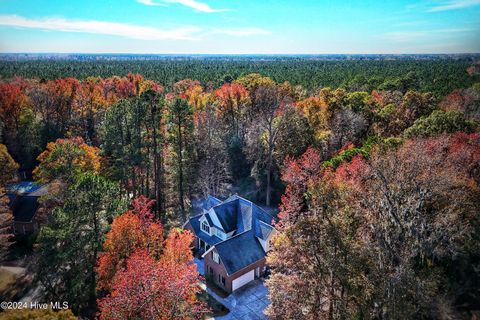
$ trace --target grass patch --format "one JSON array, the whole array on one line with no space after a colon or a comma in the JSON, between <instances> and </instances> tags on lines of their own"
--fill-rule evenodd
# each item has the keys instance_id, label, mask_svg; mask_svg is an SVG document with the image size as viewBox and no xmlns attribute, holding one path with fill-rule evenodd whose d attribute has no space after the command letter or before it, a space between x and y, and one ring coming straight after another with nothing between
<instances>
[{"instance_id":1,"label":"grass patch","mask_svg":"<svg viewBox=\"0 0 480 320\"><path fill-rule=\"evenodd\" d=\"M211 309L211 313L207 314L206 317L207 318L220 316L224 316L230 312L230 310L216 300L205 291L203 289L197 296L200 301L203 301L207 303L209 308Z\"/></svg>"}]
</instances>

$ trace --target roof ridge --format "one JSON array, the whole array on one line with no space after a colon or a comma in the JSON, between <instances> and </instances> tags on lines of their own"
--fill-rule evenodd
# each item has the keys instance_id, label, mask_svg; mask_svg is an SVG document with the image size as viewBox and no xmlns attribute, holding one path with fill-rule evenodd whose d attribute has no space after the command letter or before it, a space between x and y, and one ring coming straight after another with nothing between
<instances>
[{"instance_id":1,"label":"roof ridge","mask_svg":"<svg viewBox=\"0 0 480 320\"><path fill-rule=\"evenodd\" d=\"M270 227L274 228L273 225L267 223L259 219L255 219L258 221L261 223L262 223Z\"/></svg>"},{"instance_id":2,"label":"roof ridge","mask_svg":"<svg viewBox=\"0 0 480 320\"><path fill-rule=\"evenodd\" d=\"M252 202L251 202L254 206L261 210L266 214L272 218L272 222L275 219L274 216L259 206ZM257 220L259 220L258 218Z\"/></svg>"},{"instance_id":3,"label":"roof ridge","mask_svg":"<svg viewBox=\"0 0 480 320\"><path fill-rule=\"evenodd\" d=\"M223 202L218 198L209 194L207 197L208 198L212 198L220 202Z\"/></svg>"},{"instance_id":4,"label":"roof ridge","mask_svg":"<svg viewBox=\"0 0 480 320\"><path fill-rule=\"evenodd\" d=\"M204 213L199 213L201 214L198 214L194 216L189 217L189 221L190 220L196 217L204 215Z\"/></svg>"},{"instance_id":5,"label":"roof ridge","mask_svg":"<svg viewBox=\"0 0 480 320\"><path fill-rule=\"evenodd\" d=\"M250 228L246 230L229 238L219 242L213 246L217 246L226 242L246 233L253 230L254 229Z\"/></svg>"}]
</instances>

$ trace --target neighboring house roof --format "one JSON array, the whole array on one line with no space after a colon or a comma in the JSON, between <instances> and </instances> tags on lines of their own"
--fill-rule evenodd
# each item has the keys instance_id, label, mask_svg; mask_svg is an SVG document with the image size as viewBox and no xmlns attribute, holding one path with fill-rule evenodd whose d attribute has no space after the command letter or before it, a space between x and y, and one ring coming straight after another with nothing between
<instances>
[{"instance_id":1,"label":"neighboring house roof","mask_svg":"<svg viewBox=\"0 0 480 320\"><path fill-rule=\"evenodd\" d=\"M215 245L215 248L219 255L228 274L231 275L265 257L265 252L255 236L253 230L249 230L242 233Z\"/></svg>"},{"instance_id":2,"label":"neighboring house roof","mask_svg":"<svg viewBox=\"0 0 480 320\"><path fill-rule=\"evenodd\" d=\"M37 197L41 197L46 195L49 193L49 189L50 185L42 185L42 186L34 191L30 192L28 195L28 196Z\"/></svg>"},{"instance_id":3,"label":"neighboring house roof","mask_svg":"<svg viewBox=\"0 0 480 320\"><path fill-rule=\"evenodd\" d=\"M23 194L21 195L29 194L36 191L42 187L42 185L29 181L24 181L10 185L6 188L6 193L9 194Z\"/></svg>"},{"instance_id":4,"label":"neighboring house roof","mask_svg":"<svg viewBox=\"0 0 480 320\"><path fill-rule=\"evenodd\" d=\"M211 207L203 214L191 218L189 221L197 237L203 240L207 243L215 247L223 263L228 274L232 274L265 257L266 253L259 239L267 240L274 228L272 227L273 217L261 208L250 201L236 195L234 195L222 202L215 198L219 203ZM215 236L210 236L201 230L199 221L204 215L210 225L219 229L227 233L234 232L234 236L228 239L223 240ZM204 201L211 203L208 198ZM210 213L214 216L212 219Z\"/></svg>"},{"instance_id":5,"label":"neighboring house roof","mask_svg":"<svg viewBox=\"0 0 480 320\"><path fill-rule=\"evenodd\" d=\"M14 205L12 209L15 222L31 222L39 206L39 204L36 197L26 196L19 196L16 200Z\"/></svg>"},{"instance_id":6,"label":"neighboring house roof","mask_svg":"<svg viewBox=\"0 0 480 320\"><path fill-rule=\"evenodd\" d=\"M38 197L45 196L48 192L48 185L42 185L29 181L24 181L10 185L6 188L6 192L10 200L10 206L13 213L15 223L16 222L31 222L39 206Z\"/></svg>"}]
</instances>

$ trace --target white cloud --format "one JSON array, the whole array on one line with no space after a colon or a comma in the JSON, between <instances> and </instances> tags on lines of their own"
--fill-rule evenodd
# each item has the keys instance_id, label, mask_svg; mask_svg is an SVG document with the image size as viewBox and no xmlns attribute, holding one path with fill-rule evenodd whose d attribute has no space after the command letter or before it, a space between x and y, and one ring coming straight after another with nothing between
<instances>
[{"instance_id":1,"label":"white cloud","mask_svg":"<svg viewBox=\"0 0 480 320\"><path fill-rule=\"evenodd\" d=\"M66 32L75 32L110 35L143 40L196 40L195 34L201 31L200 28L189 26L166 30L150 27L137 25L91 20L67 20L63 18L31 19L15 15L0 15L0 26L5 26L36 29L61 31Z\"/></svg>"},{"instance_id":2,"label":"white cloud","mask_svg":"<svg viewBox=\"0 0 480 320\"><path fill-rule=\"evenodd\" d=\"M390 32L383 35L382 38L391 40L395 42L405 42L412 41L430 36L437 34L447 35L452 33L456 33L467 32L474 30L465 28L461 29L458 29L441 29L421 31L410 31Z\"/></svg>"},{"instance_id":3,"label":"white cloud","mask_svg":"<svg viewBox=\"0 0 480 320\"><path fill-rule=\"evenodd\" d=\"M208 4L195 0L159 0L162 2L159 2L155 0L137 0L137 2L148 6L163 6L166 4L164 3L173 4L179 4L193 9L201 12L208 13L231 11L230 9L217 9L211 8Z\"/></svg>"},{"instance_id":4,"label":"white cloud","mask_svg":"<svg viewBox=\"0 0 480 320\"><path fill-rule=\"evenodd\" d=\"M158 6L162 5L162 4L155 2L152 0L137 0L137 2L148 6Z\"/></svg>"},{"instance_id":5,"label":"white cloud","mask_svg":"<svg viewBox=\"0 0 480 320\"><path fill-rule=\"evenodd\" d=\"M480 0L452 0L436 6L431 7L428 11L431 12L435 12L453 10L458 9L465 8L477 5L480 5Z\"/></svg>"},{"instance_id":6,"label":"white cloud","mask_svg":"<svg viewBox=\"0 0 480 320\"><path fill-rule=\"evenodd\" d=\"M223 34L233 36L244 37L242 36L263 35L269 35L272 33L268 30L267 30L259 28L237 28L235 29L217 29L213 30L213 33L219 34Z\"/></svg>"}]
</instances>

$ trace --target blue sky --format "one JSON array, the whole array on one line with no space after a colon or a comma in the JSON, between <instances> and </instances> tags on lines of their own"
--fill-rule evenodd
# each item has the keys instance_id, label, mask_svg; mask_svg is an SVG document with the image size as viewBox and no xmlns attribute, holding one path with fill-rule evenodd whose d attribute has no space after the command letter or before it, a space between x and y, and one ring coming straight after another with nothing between
<instances>
[{"instance_id":1,"label":"blue sky","mask_svg":"<svg viewBox=\"0 0 480 320\"><path fill-rule=\"evenodd\" d=\"M217 54L280 53L284 54L307 53L440 53L480 52L480 0L364 1L344 0L334 1L320 0L79 0L0 0L0 52L157 53L194 53Z\"/></svg>"}]
</instances>

